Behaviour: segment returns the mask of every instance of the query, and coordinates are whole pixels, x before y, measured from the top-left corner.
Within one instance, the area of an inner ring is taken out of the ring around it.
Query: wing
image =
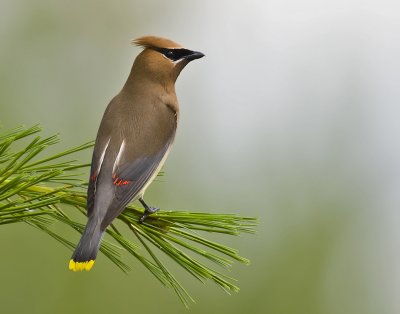
[[[102,224],[103,227],[108,226],[124,209],[131,201],[142,194],[144,189],[154,178],[157,174],[159,169],[161,168],[163,159],[165,159],[170,143],[168,143],[158,154],[151,156],[143,157],[134,161],[133,163],[123,165],[113,174],[114,197],[104,218]]]
[[[110,205],[102,222],[102,228],[106,228],[125,208],[132,200],[144,193],[144,189],[150,184],[157,174],[167,156],[172,141],[168,141],[159,152],[153,155],[143,156],[136,159],[132,162],[121,163],[113,172],[112,177],[112,183],[114,187],[114,196]]]
[[[87,216],[91,216],[94,206],[97,181],[108,146],[110,142],[110,137],[106,138],[97,137],[95,147],[93,153],[90,174],[87,195]]]
[[[135,196],[139,194],[152,177],[157,174],[160,164],[168,149],[170,143],[169,143],[158,153],[152,156],[148,156],[136,159],[133,163],[123,165],[113,174],[113,183],[115,187],[115,191],[114,206],[119,207],[125,207]]]

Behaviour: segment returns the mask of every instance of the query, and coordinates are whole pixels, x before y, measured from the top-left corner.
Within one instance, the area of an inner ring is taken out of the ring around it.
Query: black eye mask
[[[156,48],[155,50],[163,54],[164,56],[173,61],[177,61],[193,54],[193,51],[187,49],[181,48],[172,49],[164,48]]]

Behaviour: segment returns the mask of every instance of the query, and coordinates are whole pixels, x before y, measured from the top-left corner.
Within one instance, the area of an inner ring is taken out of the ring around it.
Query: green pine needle
[[[205,264],[206,260],[209,264],[219,266],[222,271],[231,267],[234,260],[249,265],[249,260],[239,255],[237,250],[204,238],[204,232],[231,235],[238,235],[242,233],[253,233],[256,222],[256,218],[227,214],[198,213],[183,211],[160,211],[148,217],[143,225],[138,222],[143,210],[129,205],[117,219],[127,225],[138,241],[134,242],[116,228],[114,224],[107,229],[107,233],[118,245],[103,240],[100,251],[125,273],[131,269],[122,260],[121,252],[128,252],[140,262],[165,286],[173,289],[186,307],[194,300],[171,273],[156,253],[160,251],[177,263],[195,278],[202,282],[210,279],[228,293],[240,291],[233,279]],[[19,127],[0,135],[0,225],[19,222],[23,222],[44,232],[72,251],[76,244],[68,240],[61,234],[51,230],[51,225],[56,221],[64,224],[82,234],[85,226],[71,218],[65,213],[73,208],[84,215],[86,214],[86,183],[81,180],[79,170],[88,167],[90,164],[81,164],[74,160],[67,160],[75,153],[93,147],[94,143],[90,142],[45,158],[40,157],[46,148],[59,142],[58,136],[43,138],[37,135],[41,130],[40,125],[28,129]],[[14,143],[22,141],[28,142],[21,149],[14,151]],[[203,263],[195,257],[202,256]]]

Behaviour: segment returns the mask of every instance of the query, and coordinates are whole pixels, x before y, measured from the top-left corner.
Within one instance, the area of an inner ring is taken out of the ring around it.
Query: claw
[[[152,207],[148,206],[144,201],[143,198],[140,198],[139,200],[145,209],[145,211],[141,217],[140,216],[139,222],[142,223],[145,221],[145,220],[149,215],[154,213],[158,211],[159,209],[160,208]]]

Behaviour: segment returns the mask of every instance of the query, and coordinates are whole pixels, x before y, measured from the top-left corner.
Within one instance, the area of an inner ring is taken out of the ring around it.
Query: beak
[[[199,59],[205,56],[203,53],[195,51],[192,51],[191,53],[184,57],[189,61],[193,61],[191,60]]]

